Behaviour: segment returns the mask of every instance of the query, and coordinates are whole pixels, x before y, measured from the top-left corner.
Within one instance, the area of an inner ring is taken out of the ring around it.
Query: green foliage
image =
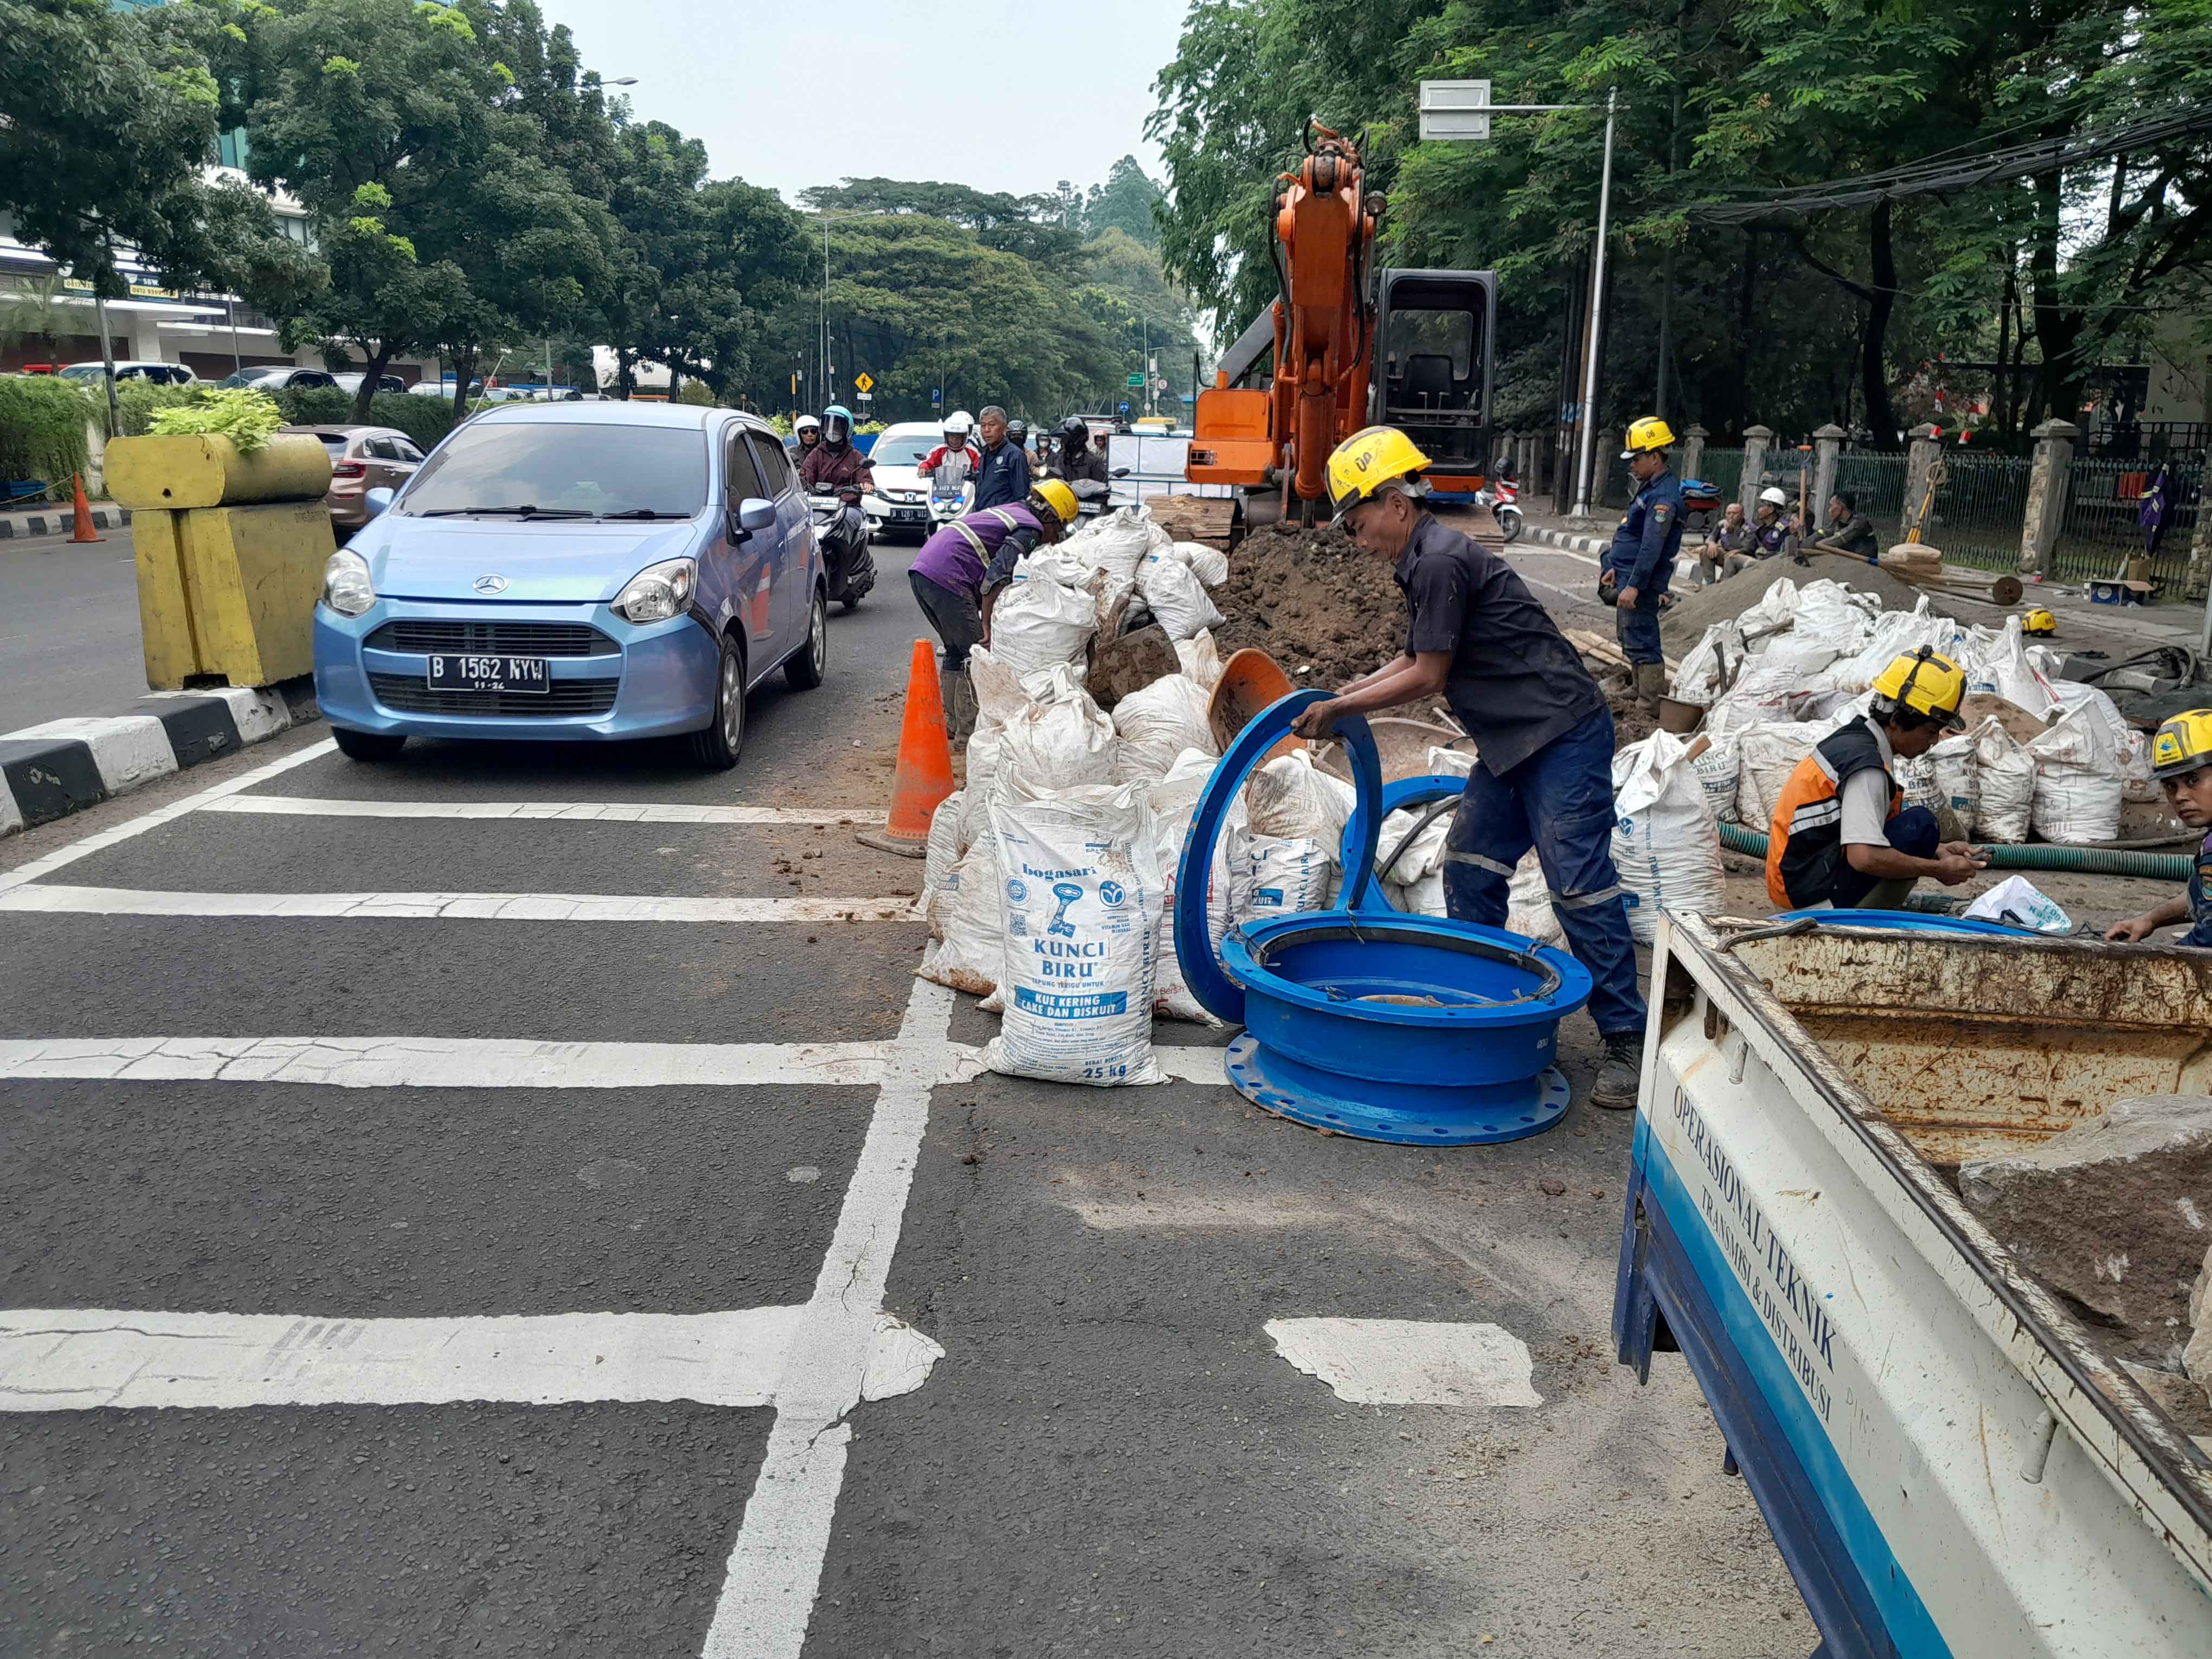
[[[155,435],[204,434],[226,438],[242,456],[259,452],[285,421],[273,398],[248,387],[203,389],[186,404],[155,410],[149,422],[149,431]]]
[[[281,390],[272,394],[288,424],[320,425],[360,423],[392,428],[404,432],[425,451],[444,437],[457,422],[453,406],[447,399],[409,393],[379,392],[373,394],[365,421],[356,421],[354,396],[332,386]]]
[[[684,382],[674,397],[674,402],[689,405],[705,407],[716,407],[717,398],[714,390],[702,380],[690,380]]]
[[[105,397],[91,398],[99,425],[107,435],[139,436],[152,431],[154,416],[159,412],[195,403],[204,388],[156,385],[142,380],[129,380],[118,384],[116,407],[119,425],[111,421]]]
[[[88,467],[87,426],[94,413],[94,401],[76,383],[49,376],[0,376],[0,479],[39,479],[65,493],[71,476]]]

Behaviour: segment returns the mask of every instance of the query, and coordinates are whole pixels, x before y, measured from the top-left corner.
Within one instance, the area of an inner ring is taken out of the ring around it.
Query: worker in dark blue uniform
[[[1609,594],[1615,611],[1617,637],[1634,673],[1636,693],[1646,713],[1655,717],[1668,685],[1658,612],[1671,580],[1682,532],[1680,483],[1668,466],[1666,453],[1674,437],[1663,419],[1649,416],[1632,423],[1625,455],[1639,490],[1615,532],[1601,578],[1601,594]]]
[[[1624,1110],[1637,1104],[1646,1012],[1623,891],[1610,852],[1615,815],[1611,775],[1616,732],[1604,695],[1571,646],[1507,561],[1440,521],[1426,507],[1425,457],[1398,428],[1373,426],[1348,437],[1330,457],[1326,473],[1335,519],[1363,551],[1389,562],[1408,609],[1407,638],[1400,656],[1302,713],[1293,729],[1308,738],[1326,736],[1334,719],[1443,696],[1479,750],[1447,836],[1443,873],[1447,913],[1452,919],[1502,928],[1509,914],[1509,879],[1533,847],[1571,950],[1594,981],[1587,1006],[1605,1048],[1589,1099],[1597,1106]]]

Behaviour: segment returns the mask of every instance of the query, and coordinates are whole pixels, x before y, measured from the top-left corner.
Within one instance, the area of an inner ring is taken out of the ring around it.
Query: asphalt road
[[[761,694],[741,769],[705,776],[672,750],[414,746],[388,766],[348,763],[312,727],[0,847],[0,1653],[525,1654],[873,1659],[879,1656],[1796,1656],[1816,1639],[1784,1569],[1679,1361],[1641,1388],[1608,1357],[1607,1323],[1631,1123],[1577,1103],[1558,1131],[1502,1148],[1416,1152],[1322,1137],[1256,1113],[1218,1082],[1095,1092],[973,1073],[995,1019],[910,975],[924,931],[915,921],[672,919],[671,899],[714,898],[729,918],[780,902],[911,896],[921,867],[860,848],[837,817],[883,808],[915,612],[894,550],[876,596],[833,624],[830,684]],[[1270,1322],[1382,1320],[1489,1328],[1525,1351],[1520,1404],[1354,1405],[1279,1352]],[[1579,1097],[1595,1067],[1594,1033],[1575,1021],[1562,1054]],[[423,893],[485,895],[468,915],[417,915]],[[331,893],[371,896],[344,916],[287,913]],[[738,805],[775,810],[769,823],[683,822]],[[1162,1045],[1218,1045],[1223,1034],[1161,1024]]]
[[[114,713],[146,691],[131,533],[127,527],[103,532],[100,544],[78,546],[64,537],[0,539],[0,735],[58,718]]]

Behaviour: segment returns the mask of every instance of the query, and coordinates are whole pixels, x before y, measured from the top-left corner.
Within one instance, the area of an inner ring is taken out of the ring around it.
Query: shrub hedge
[[[88,467],[88,422],[95,413],[91,401],[76,383],[50,376],[0,376],[0,480],[43,480],[51,490],[66,496],[71,475]]]

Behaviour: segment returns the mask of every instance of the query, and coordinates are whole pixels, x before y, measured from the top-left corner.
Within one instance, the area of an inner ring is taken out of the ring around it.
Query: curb
[[[1571,532],[1524,521],[1522,538],[1537,541],[1555,549],[1601,559],[1610,546],[1609,539]]]
[[[219,757],[320,718],[312,676],[303,676],[266,688],[224,688],[149,694],[120,715],[59,719],[0,736],[0,836],[11,835],[82,811],[169,774]]]
[[[33,538],[70,533],[75,526],[73,506],[49,513],[0,514],[0,540],[20,537]],[[131,511],[107,505],[91,508],[92,521],[95,529],[108,530],[128,526],[132,516]]]

